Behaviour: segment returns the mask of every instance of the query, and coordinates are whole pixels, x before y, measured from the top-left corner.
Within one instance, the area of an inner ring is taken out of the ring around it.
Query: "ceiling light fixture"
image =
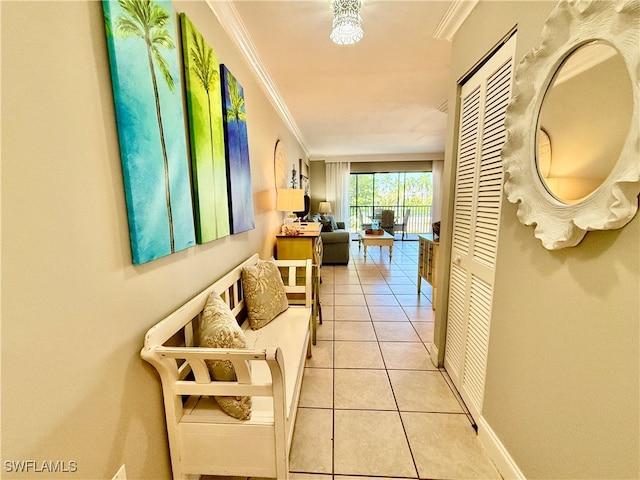
[[[332,8],[334,16],[333,23],[333,29],[330,37],[333,42],[340,45],[345,45],[354,44],[361,40],[363,36],[363,31],[361,25],[362,19],[360,15],[361,0],[332,0]]]

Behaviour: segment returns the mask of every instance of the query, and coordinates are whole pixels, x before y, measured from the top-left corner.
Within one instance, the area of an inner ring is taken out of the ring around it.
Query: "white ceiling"
[[[266,85],[272,99],[296,134],[311,159],[346,157],[352,160],[379,155],[398,159],[423,158],[443,152],[447,113],[438,110],[445,105],[450,81],[450,41],[433,38],[434,30],[443,28],[441,22],[451,16],[452,9],[461,0],[447,1],[425,0],[363,0],[362,11],[364,38],[355,45],[339,46],[330,41],[332,14],[329,0],[250,1],[237,0],[232,3],[209,1],[211,7],[245,53]]]

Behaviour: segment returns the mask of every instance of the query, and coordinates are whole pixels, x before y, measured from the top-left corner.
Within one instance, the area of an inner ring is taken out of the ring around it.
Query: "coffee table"
[[[391,262],[392,256],[394,237],[385,231],[382,235],[365,234],[367,233],[364,231],[359,231],[358,235],[359,237],[359,250],[362,244],[364,247],[364,258],[366,261],[367,253],[367,248],[370,246],[378,246],[382,249],[382,246],[389,246],[389,259]]]

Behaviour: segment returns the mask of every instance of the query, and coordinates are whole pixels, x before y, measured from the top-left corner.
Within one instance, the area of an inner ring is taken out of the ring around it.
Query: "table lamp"
[[[323,215],[330,214],[332,211],[330,202],[325,201],[319,203],[319,213]]]
[[[277,189],[277,199],[276,210],[287,212],[285,219],[285,224],[294,222],[297,218],[294,212],[304,210],[304,191],[301,189]]]

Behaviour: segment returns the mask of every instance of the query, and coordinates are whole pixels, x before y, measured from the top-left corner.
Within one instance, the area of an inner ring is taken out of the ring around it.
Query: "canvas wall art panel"
[[[134,264],[141,264],[195,245],[195,238],[189,168],[187,155],[180,71],[176,46],[176,25],[171,1],[131,0],[103,0],[104,13],[126,199],[133,260]]]
[[[253,201],[247,131],[247,122],[243,89],[223,63],[220,67],[222,79],[223,103],[223,113],[227,167],[231,216],[231,228],[233,235],[255,228],[254,220]]]
[[[213,49],[207,44],[202,35],[186,15],[182,12],[180,16],[190,139],[193,189],[196,223],[196,237],[198,243],[205,243],[230,234],[230,220],[227,190],[227,176],[225,154],[221,84],[219,62]]]

